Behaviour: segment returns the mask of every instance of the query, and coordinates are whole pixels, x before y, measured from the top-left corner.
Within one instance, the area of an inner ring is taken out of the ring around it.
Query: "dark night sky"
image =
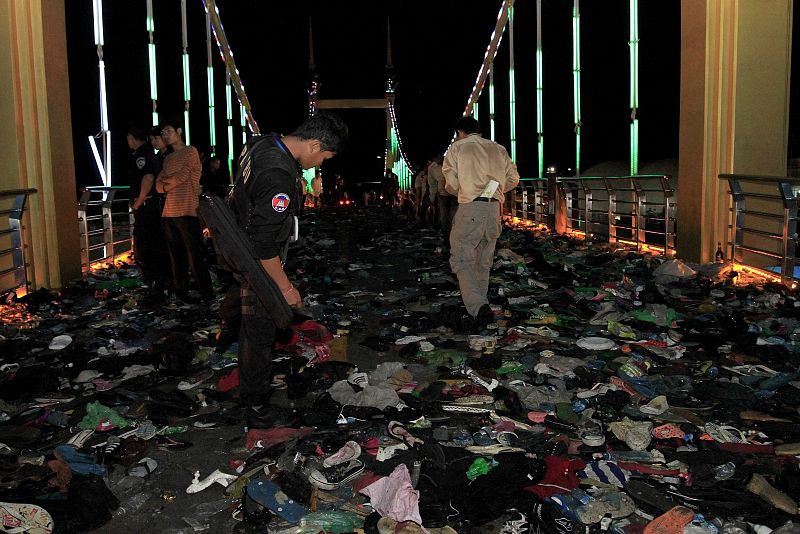
[[[396,95],[397,119],[406,152],[415,166],[446,148],[452,135],[452,125],[461,114],[477,74],[501,3],[497,0],[405,0],[401,2],[302,0],[275,3],[262,0],[218,0],[221,17],[260,130],[288,133],[307,115],[308,17],[313,23],[316,66],[322,82],[319,98],[379,98],[383,96],[387,16],[391,19],[393,61],[399,84]],[[605,160],[627,160],[629,129],[628,65],[628,1],[621,0],[581,3],[582,45],[583,169]],[[679,104],[680,0],[662,0],[640,4],[640,162],[677,157]],[[105,29],[110,118],[118,170],[126,151],[125,128],[130,120],[150,121],[150,106],[144,0],[105,2]],[[571,0],[543,1],[545,163],[567,168],[574,160],[572,109]],[[85,137],[99,131],[96,54],[93,43],[91,1],[67,0],[66,11],[76,169],[80,186],[99,182]],[[522,176],[536,175],[535,67],[536,17],[534,0],[516,1],[515,38],[518,164]],[[182,113],[180,0],[154,1],[159,89],[159,110],[162,116]],[[380,178],[384,142],[383,115],[381,110],[354,110],[341,112],[351,129],[351,144],[334,165],[350,182]],[[202,0],[188,0],[192,88],[191,123],[192,145],[208,145],[205,28]],[[508,38],[504,38],[496,59],[497,141],[508,146]],[[224,68],[215,46],[218,151],[225,152]],[[488,136],[488,82],[480,103],[480,119]],[[237,125],[235,139],[242,138]]]

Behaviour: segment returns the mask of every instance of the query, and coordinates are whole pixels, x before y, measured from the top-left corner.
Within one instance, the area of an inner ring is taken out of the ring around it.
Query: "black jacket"
[[[247,143],[239,159],[239,172],[228,200],[238,223],[252,242],[258,259],[268,259],[279,256],[283,245],[291,235],[293,224],[293,216],[299,212],[302,198],[299,165],[276,133],[262,136],[253,136]]]

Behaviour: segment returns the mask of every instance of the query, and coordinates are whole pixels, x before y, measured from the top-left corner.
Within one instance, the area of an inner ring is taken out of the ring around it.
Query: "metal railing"
[[[797,195],[800,191],[800,178],[727,174],[723,174],[718,177],[728,183],[731,202],[729,210],[729,233],[726,244],[727,257],[740,264],[756,267],[775,272],[779,275],[783,284],[798,278],[795,268],[798,263],[797,252],[798,236],[797,232],[798,210],[798,200]]]
[[[28,288],[27,262],[25,252],[26,247],[23,217],[27,209],[26,205],[28,196],[38,191],[36,189],[0,190],[0,216],[4,216],[8,224],[0,226],[0,293],[24,288],[26,292]]]
[[[661,247],[667,255],[675,252],[675,193],[667,175],[639,175],[632,176],[588,177],[570,177],[523,179],[517,187],[514,214],[518,217],[554,227],[555,221],[563,221],[567,232],[581,232],[588,242],[604,241],[629,243],[639,249],[649,246]]]
[[[78,205],[78,220],[81,239],[81,266],[84,273],[88,272],[92,264],[108,260],[112,261],[121,254],[131,251],[133,242],[133,214],[130,208],[129,186],[96,186],[83,189]]]
[[[529,220],[541,224],[549,224],[549,214],[550,196],[548,188],[548,180],[545,178],[521,178],[519,184],[514,193],[514,200],[511,215],[524,220]]]

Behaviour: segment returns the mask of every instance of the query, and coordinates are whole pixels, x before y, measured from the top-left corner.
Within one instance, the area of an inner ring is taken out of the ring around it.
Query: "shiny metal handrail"
[[[22,289],[27,292],[29,283],[28,272],[29,265],[26,260],[25,251],[27,247],[25,240],[26,227],[23,222],[24,215],[27,210],[27,198],[38,191],[35,189],[0,190],[0,203],[7,207],[0,208],[0,215],[5,216],[8,224],[0,231],[0,237],[3,241],[0,245],[0,292],[15,291]],[[6,281],[10,277],[10,283]]]
[[[83,188],[78,205],[78,219],[81,242],[81,268],[85,275],[93,264],[107,260],[114,260],[117,256],[131,252],[133,244],[133,228],[134,216],[130,206],[130,199],[126,198],[130,190],[127,186],[95,186]],[[121,250],[119,245],[125,245]]]

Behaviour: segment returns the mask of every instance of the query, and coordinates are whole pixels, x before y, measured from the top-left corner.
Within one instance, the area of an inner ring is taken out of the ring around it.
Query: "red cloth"
[[[267,429],[257,429],[249,430],[246,437],[246,448],[251,451],[259,441],[260,447],[269,448],[273,446],[287,441],[295,437],[303,437],[310,434],[314,429],[310,427],[293,428],[289,427],[275,427]]]
[[[565,457],[553,456],[549,456],[544,459],[547,470],[545,476],[538,484],[529,486],[524,489],[535,494],[542,500],[552,495],[568,493],[579,486],[580,480],[576,472],[585,468],[587,463],[582,460],[576,459],[571,460]]]
[[[227,392],[236,388],[240,386],[240,371],[238,367],[235,367],[230,373],[219,378],[217,384],[217,390],[221,392]]]

